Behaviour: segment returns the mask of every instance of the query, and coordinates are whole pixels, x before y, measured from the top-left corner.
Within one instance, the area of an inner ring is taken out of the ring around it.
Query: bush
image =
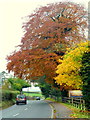
[[[17,94],[19,94],[19,92],[17,91],[4,90],[2,90],[2,101],[12,100],[15,99]]]

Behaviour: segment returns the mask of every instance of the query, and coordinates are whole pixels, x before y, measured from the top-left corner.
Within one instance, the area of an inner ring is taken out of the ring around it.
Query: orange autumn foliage
[[[47,81],[52,82],[53,82],[53,76],[54,78],[56,74],[55,72],[56,66],[59,64],[58,59],[66,52],[66,48],[71,46],[75,43],[85,40],[84,31],[85,27],[87,27],[87,23],[86,18],[83,17],[87,14],[87,13],[83,7],[83,6],[70,2],[61,2],[57,3],[53,3],[43,7],[41,7],[28,16],[28,20],[27,22],[23,24],[22,28],[24,29],[25,33],[21,40],[20,49],[19,51],[15,52],[7,57],[8,62],[7,67],[8,71],[13,71],[15,75],[16,76],[25,79],[36,79],[36,77],[39,77],[45,75],[47,76]]]

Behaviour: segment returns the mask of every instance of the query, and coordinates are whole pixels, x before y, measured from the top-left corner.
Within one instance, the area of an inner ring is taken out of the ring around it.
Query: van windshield
[[[26,97],[24,95],[20,95],[16,97],[21,98],[22,98],[22,99]]]

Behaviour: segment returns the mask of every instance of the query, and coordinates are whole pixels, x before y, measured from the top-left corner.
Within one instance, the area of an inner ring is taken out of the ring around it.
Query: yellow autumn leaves
[[[79,74],[80,68],[82,66],[81,62],[82,58],[82,55],[86,52],[90,51],[88,47],[88,41],[86,42],[81,43],[77,45],[76,46],[76,47],[68,49],[66,53],[63,58],[63,60],[59,60],[60,63],[57,67],[56,73],[58,74],[57,77],[53,78],[55,79],[57,84],[60,84],[61,88],[68,89],[81,89],[82,82],[81,78]]]

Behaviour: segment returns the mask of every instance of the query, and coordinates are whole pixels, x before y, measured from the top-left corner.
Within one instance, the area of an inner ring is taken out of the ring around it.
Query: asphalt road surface
[[[26,106],[25,104],[21,104],[17,105],[16,104],[8,108],[1,111],[0,112],[2,112],[2,118],[51,118],[52,116],[52,109],[48,103],[42,100],[28,100]]]

